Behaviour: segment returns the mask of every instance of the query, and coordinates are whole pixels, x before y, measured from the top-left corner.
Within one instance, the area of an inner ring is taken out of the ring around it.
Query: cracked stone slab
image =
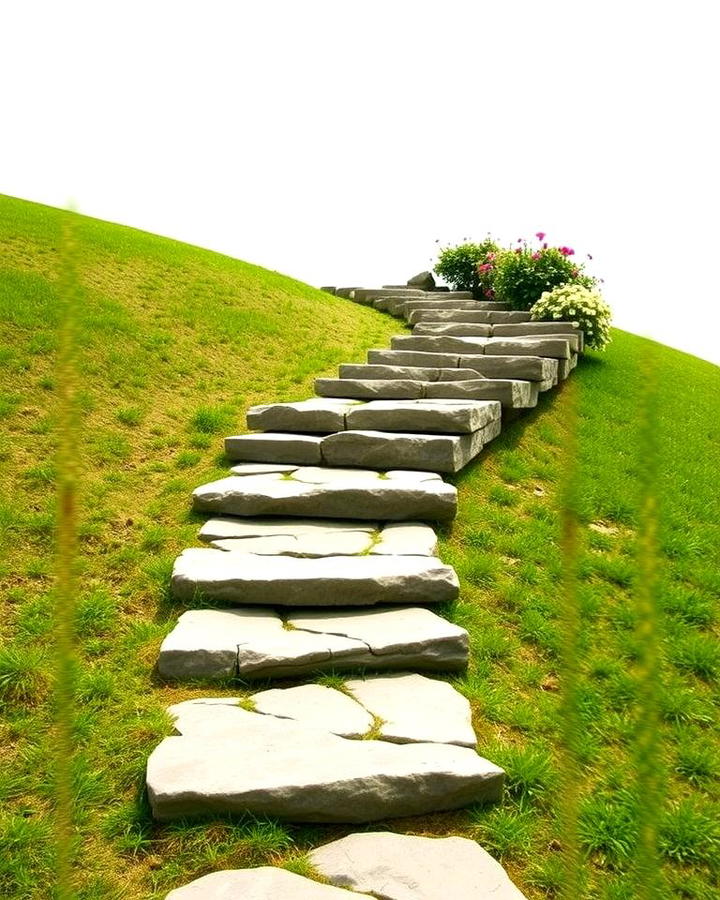
[[[547,357],[515,355],[470,355],[459,357],[459,366],[477,371],[481,375],[486,378],[517,379],[541,382],[557,379],[558,361]]]
[[[409,555],[432,556],[436,554],[437,548],[437,537],[434,530],[429,526],[423,523],[404,523],[400,524],[387,524],[380,533],[377,541],[370,550],[371,555]]]
[[[243,476],[269,474],[289,474],[293,472],[298,468],[298,464],[264,463],[240,463],[231,467],[230,471],[234,474]]]
[[[479,337],[461,337],[437,335],[433,336],[400,335],[391,338],[391,350],[457,354],[483,354],[485,346],[492,339]]]
[[[246,420],[248,429],[284,432],[313,432],[326,433],[345,429],[345,415],[359,401],[333,398],[314,398],[297,402],[281,403],[253,406],[247,412]]]
[[[240,539],[236,538],[215,540],[211,542],[211,547],[228,552],[269,556],[288,556],[302,558],[318,558],[336,556],[358,555],[369,552],[373,546],[373,536],[366,532],[355,532],[346,531],[335,533],[292,535],[278,535]]]
[[[280,556],[270,558],[206,548],[188,548],[175,559],[170,585],[172,597],[183,602],[191,602],[199,597],[211,602],[240,605],[319,606],[440,603],[456,599],[460,590],[455,570],[434,557],[398,556],[337,556],[315,559],[308,559]]]
[[[501,865],[475,841],[459,837],[427,837],[398,834],[385,831],[352,834],[311,851],[309,858],[314,868],[334,885],[386,900],[495,900],[525,900],[525,896],[516,888]]]
[[[361,531],[369,534],[378,529],[378,523],[346,520],[275,518],[217,518],[206,521],[197,535],[201,540],[209,542],[214,540],[285,535],[291,536],[332,534]]]
[[[473,803],[497,801],[502,795],[504,771],[471,749],[445,744],[397,744],[374,740],[349,740],[290,720],[254,713],[237,706],[225,708],[219,717],[215,706],[195,704],[193,715],[179,715],[175,727],[181,734],[165,738],[152,752],[147,762],[146,783],[153,817],[161,822],[191,816],[246,813],[300,822],[366,822],[460,808]]]
[[[458,671],[466,668],[468,656],[468,636],[466,631],[425,608],[412,606],[334,610],[293,610],[284,624],[277,610],[267,608],[209,609],[190,610],[182,614],[173,630],[162,642],[157,669],[164,678],[179,681],[198,678],[220,678],[236,674],[244,678],[292,677],[320,672],[367,668],[375,671],[405,669],[428,671]]]
[[[453,400],[429,404],[421,400],[398,401],[394,400],[375,400],[356,407],[346,415],[346,426],[348,430],[367,431],[414,432],[448,434],[467,434],[477,431],[500,416],[500,404],[492,401]],[[322,452],[326,449],[330,439],[323,441]]]
[[[476,310],[419,309],[411,312],[408,317],[409,324],[413,325],[423,322],[463,322],[485,324],[493,324],[522,323],[531,321],[530,313],[522,311]]]
[[[481,323],[457,323],[450,322],[442,323],[420,322],[413,327],[413,335],[423,336],[430,335],[445,335],[467,337],[490,337],[492,333],[492,325]]]
[[[193,493],[193,508],[198,512],[240,516],[281,516],[322,517],[346,519],[349,512],[357,519],[398,521],[403,520],[448,520],[455,516],[457,505],[457,490],[439,479],[431,479],[426,472],[418,479],[396,479],[388,475],[371,480],[361,477],[323,484],[310,484],[273,475],[241,477],[232,476],[198,487]]]
[[[323,437],[307,434],[273,433],[262,433],[231,436],[227,437],[224,443],[226,456],[231,460],[252,462],[302,464],[319,464],[321,460],[320,445]]]
[[[420,351],[402,350],[372,349],[367,352],[367,362],[371,365],[406,366],[413,367],[458,368],[460,356],[455,353],[433,353]]]
[[[482,428],[467,434],[429,434],[374,431],[347,431],[328,436],[323,446],[323,457],[330,466],[350,465],[354,462],[360,465],[385,469],[392,466],[430,470],[439,473],[454,473],[460,470],[480,452],[485,444],[499,433],[500,421],[499,417]]]
[[[384,399],[418,399],[424,397],[423,386],[421,382],[409,380],[379,379],[355,380],[336,378],[319,378],[315,380],[314,389],[317,394],[324,397],[332,397],[351,398],[367,400]]]
[[[367,677],[346,682],[346,687],[359,703],[382,721],[378,733],[380,739],[397,743],[443,743],[475,748],[476,738],[472,725],[471,709],[468,700],[448,683],[413,673]]]
[[[513,355],[520,356],[524,355],[562,359],[570,358],[571,351],[571,343],[576,340],[575,336],[565,335],[560,338],[550,337],[523,337],[514,338],[494,337],[488,339],[483,351],[485,355]]]
[[[357,739],[370,732],[374,721],[373,716],[364,705],[341,691],[316,684],[308,684],[284,689],[271,689],[253,694],[251,698],[255,711],[259,713],[297,721],[305,726],[317,728],[343,737]]]
[[[462,380],[478,377],[473,370],[459,369],[454,366],[449,368],[427,366],[360,364],[342,364],[339,368],[340,379],[366,379],[405,380],[427,382]]]
[[[512,408],[531,408],[537,404],[538,396],[538,390],[537,383],[518,379],[473,378],[462,381],[451,381],[426,384],[425,389],[426,399],[439,398],[459,398],[497,400],[503,407]]]

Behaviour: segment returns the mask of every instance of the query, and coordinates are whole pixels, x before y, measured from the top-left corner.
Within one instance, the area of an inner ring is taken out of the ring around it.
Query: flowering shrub
[[[551,247],[544,242],[535,250],[524,241],[519,241],[517,247],[504,250],[498,255],[495,261],[493,283],[494,299],[511,304],[512,309],[529,309],[540,297],[542,293],[564,284],[578,284],[590,289],[594,284],[595,280],[583,272],[583,265],[571,259],[575,252],[568,246]],[[538,241],[543,241],[545,236],[543,232],[537,232]]]
[[[480,243],[464,243],[454,247],[448,247],[441,249],[438,261],[435,267],[435,272],[453,286],[455,290],[473,291],[476,295],[483,293],[484,289],[491,289],[492,285],[486,273],[479,271],[498,252],[499,246],[489,238]]]
[[[584,332],[586,345],[596,349],[603,349],[610,341],[611,310],[602,298],[599,292],[579,284],[564,284],[542,294],[540,298],[529,310],[532,320],[552,321],[557,320],[576,321]]]

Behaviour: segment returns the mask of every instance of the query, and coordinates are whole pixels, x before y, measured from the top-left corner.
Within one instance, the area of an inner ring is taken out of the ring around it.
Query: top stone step
[[[472,292],[431,292],[408,288],[403,289],[391,288],[368,289],[362,288],[351,292],[350,299],[365,305],[372,305],[374,301],[382,298],[395,297],[402,299],[418,298],[423,299],[433,299],[437,301],[442,301],[450,298],[471,300]]]
[[[416,309],[409,313],[407,317],[410,325],[422,323],[458,323],[497,324],[524,323],[530,321],[530,313],[516,310],[490,310],[469,308],[465,310],[444,308]]]

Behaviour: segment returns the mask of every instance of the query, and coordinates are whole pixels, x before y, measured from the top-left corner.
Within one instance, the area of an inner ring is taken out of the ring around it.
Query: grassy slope
[[[558,675],[559,613],[558,499],[573,387],[579,388],[583,517],[580,593],[583,622],[582,749],[585,759],[581,833],[591,897],[632,897],[625,872],[632,849],[635,810],[627,765],[637,695],[635,613],[639,356],[653,355],[661,388],[657,421],[661,453],[661,563],[665,674],[658,700],[662,722],[663,779],[669,794],[662,829],[664,896],[711,897],[717,889],[718,809],[716,706],[719,513],[714,480],[719,469],[720,369],[683,354],[619,332],[606,355],[587,358],[569,384],[505,431],[482,458],[459,477],[461,510],[441,552],[459,568],[463,598],[449,614],[472,631],[472,668],[458,684],[472,700],[482,752],[507,765],[511,794],[503,806],[393,823],[405,831],[469,834],[500,855],[528,896],[541,896],[557,883],[558,831],[552,814],[558,775]],[[153,897],[209,870],[275,861],[303,870],[297,854],[341,830],[234,821],[152,827],[142,800],[142,772],[147,754],[167,727],[161,708],[174,699],[207,693],[207,688],[174,689],[150,681],[158,644],[174,614],[164,593],[173,553],[193,539],[196,527],[187,513],[187,491],[216,472],[219,437],[251,402],[309,395],[310,376],[397,331],[397,323],[245,264],[115,226],[82,220],[89,298],[84,366],[89,382],[86,399],[86,483],[80,627],[83,645],[77,793],[83,841],[81,897]],[[9,840],[17,862],[0,862],[0,893],[16,898],[46,896],[48,784],[43,761],[47,751],[44,665],[36,656],[50,646],[46,611],[52,524],[51,331],[44,322],[55,213],[17,200],[0,204],[0,234],[9,247],[1,272],[0,317],[11,325],[1,370],[4,409],[2,526],[13,547],[2,569],[9,600],[1,618],[17,649],[0,657],[9,709],[0,754],[18,753],[19,766],[0,768],[0,842]]]

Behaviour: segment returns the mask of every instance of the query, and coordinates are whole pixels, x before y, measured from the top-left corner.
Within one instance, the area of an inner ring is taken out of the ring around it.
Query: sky
[[[85,213],[208,247],[318,285],[393,285],[432,265],[440,245],[493,235],[506,243],[544,230],[552,243],[573,246],[580,261],[589,253],[618,326],[720,363],[718,264],[720,192],[717,89],[720,79],[715,1],[618,0],[493,0],[141,0],[8,0],[0,6],[0,110],[0,192]]]

